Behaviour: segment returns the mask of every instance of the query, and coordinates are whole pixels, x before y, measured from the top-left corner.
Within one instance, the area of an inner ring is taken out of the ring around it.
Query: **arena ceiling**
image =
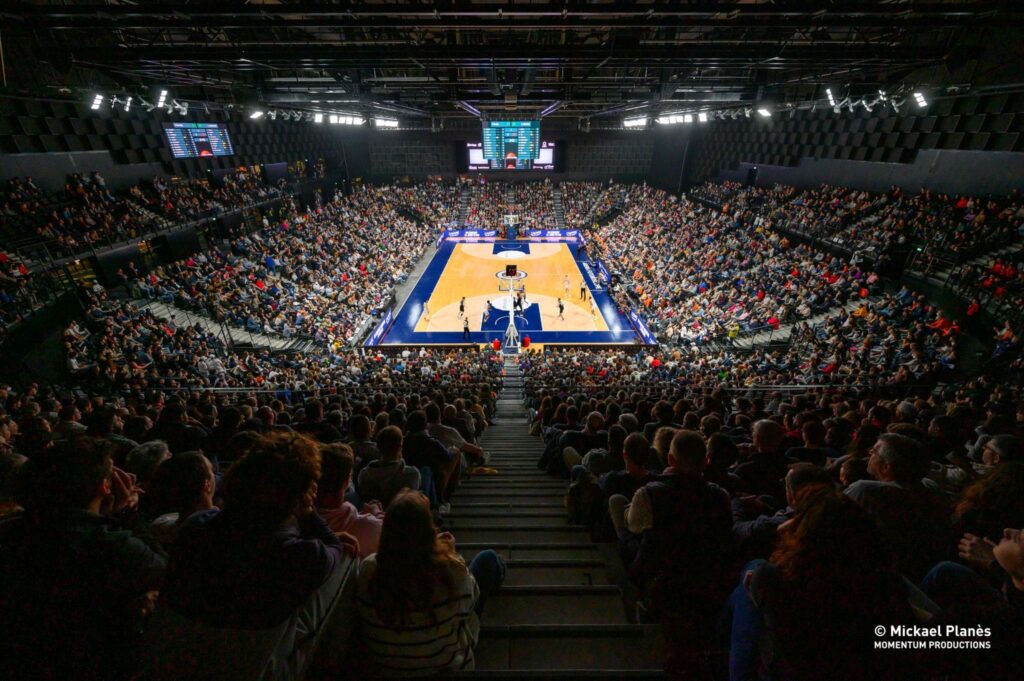
[[[438,119],[471,118],[474,110],[493,116],[572,118],[577,121],[617,120],[629,115],[722,109],[823,98],[826,86],[852,94],[903,87],[974,87],[983,82],[1013,81],[1020,63],[1019,29],[1024,23],[1024,2],[762,2],[621,1],[617,0],[392,2],[388,0],[309,2],[284,0],[261,2],[112,2],[4,2],[1,12],[4,42],[19,55],[34,54],[44,68],[39,74],[8,58],[8,69],[26,83],[124,89],[170,87],[177,98],[241,107],[259,105],[306,111],[391,112],[397,116]]]

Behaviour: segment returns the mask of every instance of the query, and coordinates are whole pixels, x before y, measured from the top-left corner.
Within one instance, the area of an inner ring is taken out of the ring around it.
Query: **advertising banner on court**
[[[367,347],[376,345],[380,343],[394,319],[394,309],[392,308],[385,313],[380,322],[376,325],[364,344]]]
[[[605,285],[609,285],[611,281],[611,277],[610,273],[605,266],[602,260],[599,257],[596,262],[599,274],[603,281]]]
[[[644,319],[634,308],[631,308],[629,314],[629,320],[640,337],[644,344],[651,345],[657,344],[656,338],[648,328]]]
[[[455,229],[453,230],[445,230],[442,236],[442,240],[468,241],[466,242],[493,240],[497,238],[498,234],[497,230],[483,230],[463,229],[461,230]]]

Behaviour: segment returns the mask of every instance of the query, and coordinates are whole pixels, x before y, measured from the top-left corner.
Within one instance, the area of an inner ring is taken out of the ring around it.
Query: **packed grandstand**
[[[828,186],[805,190],[709,183],[679,195],[641,184],[462,181],[358,186],[312,206],[295,200],[287,187],[238,174],[215,189],[203,182],[154,180],[113,193],[99,173],[68,176],[65,191],[46,195],[28,177],[9,180],[4,193],[5,234],[31,232],[62,256],[78,256],[95,244],[278,199],[275,210],[223,242],[150,266],[125,265],[113,283],[81,286],[82,313],[62,329],[63,375],[53,382],[28,381],[2,388],[2,634],[3,666],[28,649],[47,651],[45,671],[83,670],[81,678],[154,678],[145,628],[161,608],[217,628],[269,627],[308,606],[346,555],[360,557],[404,592],[384,593],[360,581],[355,610],[369,637],[360,665],[401,675],[470,668],[474,641],[431,620],[469,621],[515,566],[482,551],[466,571],[436,572],[456,605],[436,606],[386,562],[411,543],[415,522],[446,522],[460,486],[503,467],[483,447],[494,426],[536,444],[535,465],[560,486],[570,518],[622,561],[618,593],[640,622],[660,625],[666,669],[675,674],[718,666],[735,678],[749,678],[768,639],[789,678],[881,678],[914,670],[991,679],[1019,663],[1024,569],[1024,466],[1020,319],[1022,198],[867,192]],[[498,227],[512,204],[522,211],[524,226],[580,228],[610,271],[612,297],[622,310],[639,309],[657,335],[658,345],[527,349],[510,359],[490,346],[362,347],[368,323],[383,313],[447,224]],[[978,623],[999,622],[990,642],[999,655],[879,656],[868,651],[874,625],[894,622]],[[25,324],[44,308],[37,264],[12,250],[3,255],[2,306],[5,325]],[[301,351],[236,345],[206,321],[270,337],[308,339]],[[945,295],[937,299],[899,272],[928,267],[932,254],[950,262]],[[459,523],[433,545],[439,571],[459,539]],[[400,610],[427,629],[430,637],[418,639],[392,619]],[[83,573],[62,560],[71,545],[89,567]],[[500,401],[520,417],[496,426]],[[414,646],[418,653],[396,664],[397,646]],[[56,651],[78,626],[89,636]],[[896,252],[923,256],[896,262]]]

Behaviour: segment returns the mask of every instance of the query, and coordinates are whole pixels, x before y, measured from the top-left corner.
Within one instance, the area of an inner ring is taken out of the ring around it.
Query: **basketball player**
[[[423,307],[423,316],[425,321],[429,322],[430,320],[429,299],[424,302]]]
[[[590,299],[590,304],[592,316],[596,319],[597,313],[596,305],[595,304],[593,299]]]
[[[568,298],[570,294],[570,280],[568,275],[565,275],[563,281],[564,295]]]
[[[564,303],[561,298],[558,298],[558,308],[559,314],[558,313],[559,319],[564,320]]]
[[[465,297],[462,297],[459,304],[459,309],[458,318],[462,318],[464,316],[465,310]]]
[[[483,318],[483,324],[486,324],[491,314],[493,308],[489,300],[486,301],[486,305]]]
[[[469,323],[468,317],[465,317],[463,321],[463,341],[470,341],[471,339]],[[460,314],[461,317],[461,311]]]
[[[587,300],[587,288],[585,279],[581,279],[580,292],[580,300]]]

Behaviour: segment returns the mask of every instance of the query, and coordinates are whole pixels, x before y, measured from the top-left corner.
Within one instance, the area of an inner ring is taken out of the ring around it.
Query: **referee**
[[[470,341],[471,337],[469,325],[469,321],[468,317],[465,317],[463,327],[463,341]]]
[[[585,279],[581,279],[580,294],[580,300],[587,300],[587,288]]]

